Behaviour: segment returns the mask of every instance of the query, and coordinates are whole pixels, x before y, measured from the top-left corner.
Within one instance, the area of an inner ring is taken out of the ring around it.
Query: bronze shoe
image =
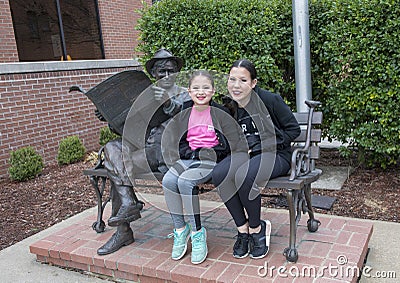
[[[107,242],[97,250],[97,254],[100,255],[106,255],[114,252],[120,249],[121,247],[126,246],[134,242],[133,232],[130,228],[128,231],[124,232],[119,231],[115,232]]]
[[[109,226],[115,227],[120,225],[123,223],[129,223],[138,219],[141,218],[140,211],[143,207],[142,203],[139,202],[134,205],[126,206],[128,205],[122,205],[116,215],[109,218],[108,223]]]

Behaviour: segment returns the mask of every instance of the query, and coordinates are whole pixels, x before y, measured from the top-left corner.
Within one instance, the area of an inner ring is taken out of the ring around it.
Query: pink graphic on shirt
[[[191,149],[194,150],[200,148],[210,148],[218,144],[218,141],[213,124],[210,111],[211,108],[209,106],[206,110],[200,111],[196,110],[193,106],[191,112],[189,119],[188,126],[187,140]]]

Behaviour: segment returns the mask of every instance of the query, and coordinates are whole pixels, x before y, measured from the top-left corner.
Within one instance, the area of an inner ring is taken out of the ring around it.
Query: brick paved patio
[[[190,249],[185,257],[179,261],[171,260],[170,253],[173,239],[166,237],[171,231],[171,219],[164,206],[162,196],[148,195],[144,199],[146,203],[141,219],[131,223],[136,242],[110,255],[98,257],[96,250],[109,239],[115,230],[107,226],[106,232],[98,234],[90,227],[96,218],[96,214],[86,218],[30,245],[30,252],[36,255],[39,262],[105,275],[116,280],[121,279],[139,282],[318,282],[357,282],[356,267],[361,268],[368,249],[368,244],[373,228],[371,223],[363,222],[362,220],[318,215],[321,225],[317,233],[309,233],[306,226],[307,215],[302,216],[297,236],[299,259],[296,264],[286,262],[282,252],[288,246],[289,226],[288,211],[272,209],[263,210],[263,217],[271,220],[272,226],[271,248],[268,255],[263,259],[254,260],[249,258],[235,259],[232,255],[232,248],[236,234],[233,222],[225,207],[219,203],[202,201],[202,221],[208,232],[208,242],[209,254],[207,260],[198,266],[190,263]],[[110,213],[110,204],[104,216],[107,220]]]

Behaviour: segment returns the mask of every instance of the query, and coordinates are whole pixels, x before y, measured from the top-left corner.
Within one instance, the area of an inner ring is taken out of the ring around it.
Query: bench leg
[[[310,233],[311,232],[316,232],[318,229],[321,223],[320,221],[315,219],[312,205],[311,196],[311,184],[307,184],[304,190],[305,197],[307,204],[307,210],[309,217],[308,221],[307,222],[307,227]]]
[[[297,192],[293,192],[293,190],[288,190],[286,195],[288,204],[290,223],[290,232],[289,247],[286,248],[283,253],[288,261],[291,262],[297,262],[298,257],[298,253],[296,247],[296,232],[297,228],[296,213],[297,211],[296,206],[297,200],[295,199],[297,195]]]
[[[90,181],[95,191],[97,199],[97,204],[98,210],[97,217],[97,221],[92,224],[92,228],[98,233],[102,233],[105,229],[105,223],[102,218],[103,218],[103,214],[105,206],[109,202],[110,198],[108,198],[103,202],[103,194],[107,179],[106,177],[98,176],[90,176]]]

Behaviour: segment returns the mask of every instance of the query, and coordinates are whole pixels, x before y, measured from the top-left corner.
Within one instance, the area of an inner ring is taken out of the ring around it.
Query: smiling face
[[[197,109],[206,108],[209,104],[210,101],[215,92],[215,91],[214,87],[210,78],[204,75],[197,75],[191,79],[190,85],[188,89],[189,94],[194,103],[195,106],[197,106]]]
[[[233,67],[230,72],[227,85],[229,93],[233,99],[242,107],[246,106],[250,100],[250,97],[252,90],[255,86],[257,82],[257,79],[252,79],[250,72],[246,68],[242,67]]]

